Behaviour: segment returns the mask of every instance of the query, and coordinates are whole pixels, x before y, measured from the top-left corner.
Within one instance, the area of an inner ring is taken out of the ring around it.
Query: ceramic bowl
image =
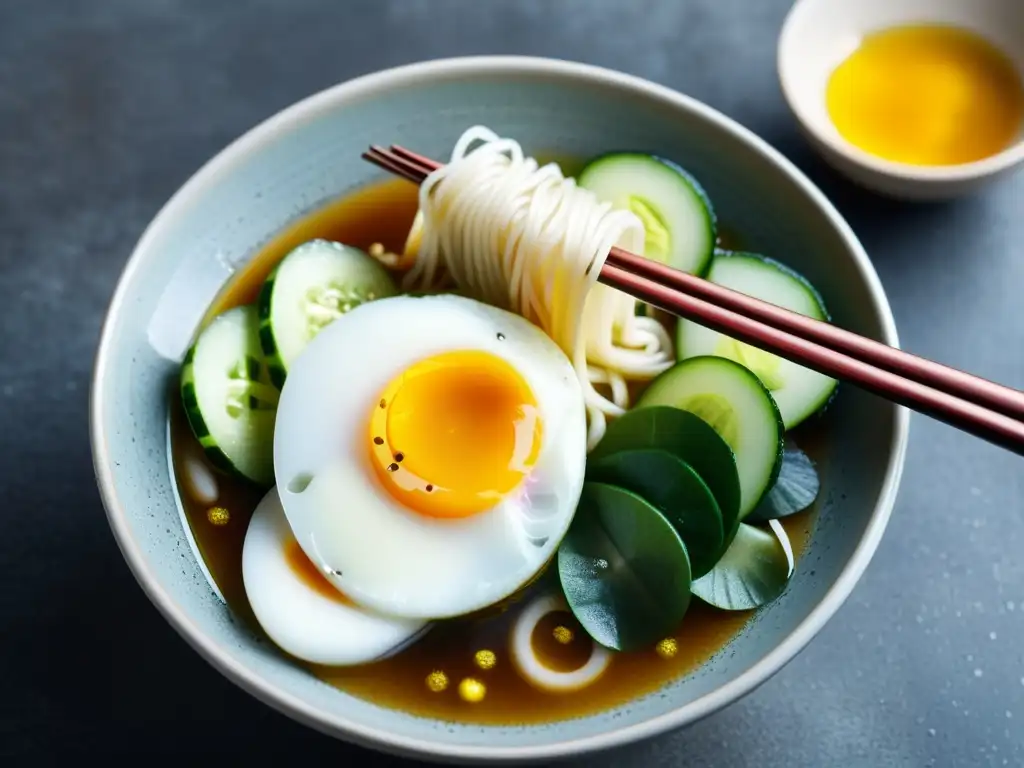
[[[804,134],[829,164],[858,184],[888,196],[910,200],[939,200],[971,193],[1020,165],[1024,158],[1024,127],[1016,142],[998,154],[973,162],[943,167],[925,167],[888,161],[863,151],[841,136],[829,117],[825,102],[826,84],[833,69],[857,47],[865,34],[894,26],[910,24],[944,24],[958,26],[980,34],[1012,58],[1024,78],[1024,3],[1014,0],[796,0],[784,23],[778,40],[777,63],[781,89]]]
[[[781,254],[820,288],[838,324],[895,345],[894,319],[873,267],[851,230],[821,193],[786,159],[750,132],[693,99],[634,77],[579,64],[526,58],[485,57],[434,61],[381,72],[333,87],[290,107],[247,133],[209,162],[174,195],[142,235],[118,284],[101,336],[92,395],[92,433],[95,468],[112,529],[133,574],[172,626],[224,675],[271,706],[325,733],[385,751],[448,761],[493,762],[541,760],[620,745],[691,723],[748,693],[791,659],[839,608],[870,561],[890,515],[902,467],[908,423],[905,411],[851,388],[844,388],[827,415],[830,436],[821,462],[823,504],[811,542],[786,593],[702,668],[653,694],[601,714],[539,727],[471,727],[416,717],[346,695],[316,679],[245,629],[212,591],[183,531],[168,470],[168,405],[181,358],[210,298],[272,235],[304,213],[384,174],[359,158],[370,143],[399,143],[435,157],[446,157],[459,134],[471,124],[484,124],[538,152],[586,156],[618,148],[640,148],[678,160],[703,181],[721,216],[764,252]]]

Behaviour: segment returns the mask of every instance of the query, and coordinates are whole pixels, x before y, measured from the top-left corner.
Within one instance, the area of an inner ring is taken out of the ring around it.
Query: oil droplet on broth
[[[230,514],[229,510],[221,506],[216,506],[210,508],[207,512],[207,519],[210,524],[214,526],[221,527],[227,525],[230,521]]]
[[[572,614],[566,611],[552,611],[539,620],[531,635],[531,644],[534,652],[540,662],[549,669],[560,672],[570,672],[581,668],[587,663],[591,655],[593,642]]]
[[[981,36],[967,30],[938,24],[892,27],[866,36],[859,47],[833,71],[826,87],[826,104],[830,117],[840,134],[849,142],[870,153],[888,160],[918,165],[950,165],[971,162],[999,153],[1019,137],[1024,116],[1024,85],[1012,60]]]
[[[497,655],[492,651],[487,649],[483,649],[474,654],[474,662],[481,670],[489,670],[495,667],[497,663]]]
[[[486,686],[481,682],[474,678],[464,678],[459,685],[459,694],[462,699],[469,703],[479,703],[486,697]]]
[[[563,645],[571,643],[575,637],[574,631],[570,628],[562,625],[557,625],[552,632],[555,641]]]
[[[425,682],[427,687],[431,692],[438,693],[445,691],[448,687],[449,682],[447,675],[442,671],[436,670],[427,675]]]
[[[670,659],[676,656],[678,652],[678,643],[676,639],[671,637],[661,640],[656,646],[656,652],[662,659]]]

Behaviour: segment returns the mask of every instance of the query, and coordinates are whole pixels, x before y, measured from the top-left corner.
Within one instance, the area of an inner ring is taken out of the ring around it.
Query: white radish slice
[[[561,596],[545,595],[537,598],[522,610],[512,627],[510,648],[513,662],[523,677],[533,685],[546,691],[560,693],[577,691],[590,685],[599,679],[611,662],[612,655],[606,648],[593,641],[591,654],[586,664],[574,670],[566,672],[552,669],[544,664],[534,651],[532,640],[534,630],[544,617],[555,611],[569,611],[569,607]]]

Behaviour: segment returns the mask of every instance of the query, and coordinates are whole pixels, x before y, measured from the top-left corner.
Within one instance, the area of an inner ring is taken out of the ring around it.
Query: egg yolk
[[[479,351],[457,351],[440,354],[417,362],[392,379],[373,406],[369,435],[371,462],[382,484],[392,496],[409,508],[433,518],[463,518],[489,509],[522,481],[537,459],[541,444],[542,426],[535,397],[518,371],[503,358]]]
[[[1024,87],[1012,61],[983,38],[967,30],[941,25],[896,27],[866,36],[859,48],[835,69],[828,82],[826,96],[828,113],[840,134],[861,149],[889,160],[920,165],[950,165],[975,161],[1002,151],[1019,136],[1024,112]]]

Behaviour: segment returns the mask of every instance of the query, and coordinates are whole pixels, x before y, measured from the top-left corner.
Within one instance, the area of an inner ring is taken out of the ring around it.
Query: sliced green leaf
[[[765,497],[746,519],[750,522],[763,522],[774,519],[779,519],[805,510],[813,504],[820,490],[820,480],[813,463],[809,457],[791,441],[787,440],[782,466],[776,483]]]
[[[649,647],[677,628],[689,607],[691,576],[689,556],[682,538],[662,513],[632,492],[607,484],[586,481],[571,528],[560,545],[557,556],[560,581],[568,603],[576,618],[596,642],[608,648],[626,650]]]
[[[587,463],[587,479],[621,487],[638,495],[661,512],[675,528],[685,543],[690,560],[692,575],[696,578],[708,572],[722,554],[725,534],[720,510],[709,488],[693,468],[674,454],[659,449],[642,449],[629,451],[623,451]]]
[[[769,523],[771,532],[742,522],[731,544],[719,562],[705,575],[692,583],[691,590],[696,597],[722,610],[751,610],[762,606],[777,598],[785,589],[794,568],[793,553],[785,530],[779,522],[773,520]]]
[[[672,453],[692,467],[710,489],[718,505],[728,540],[738,524],[741,494],[735,455],[730,447],[710,425],[694,414],[669,405],[650,405],[630,411],[609,424],[606,434],[589,455],[588,461],[594,461],[622,451],[653,448]]]

